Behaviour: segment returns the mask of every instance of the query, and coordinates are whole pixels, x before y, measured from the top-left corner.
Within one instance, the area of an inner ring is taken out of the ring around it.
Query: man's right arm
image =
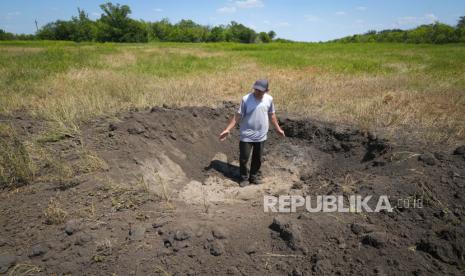
[[[231,119],[228,125],[223,132],[219,135],[219,139],[222,141],[226,139],[226,138],[229,134],[231,129],[239,122],[241,118],[241,114],[236,112],[232,118]]]

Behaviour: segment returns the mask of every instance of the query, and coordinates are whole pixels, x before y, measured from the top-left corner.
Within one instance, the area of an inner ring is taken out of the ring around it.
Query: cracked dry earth
[[[288,137],[279,138],[271,132],[265,147],[265,160],[263,166],[264,184],[240,188],[236,181],[238,170],[238,146],[237,131],[224,142],[218,141],[218,135],[235,109],[234,105],[226,102],[223,107],[215,109],[203,107],[170,108],[162,107],[119,114],[114,118],[101,118],[82,126],[82,139],[70,137],[46,144],[48,148],[72,164],[80,147],[84,145],[105,162],[103,169],[89,173],[77,172],[67,181],[36,182],[16,190],[1,191],[0,272],[5,274],[28,270],[41,275],[339,275],[464,275],[465,227],[464,223],[465,147],[451,148],[443,146],[424,148],[414,142],[406,146],[348,126],[333,125],[306,118],[281,117],[281,124]],[[393,212],[367,213],[310,213],[303,210],[288,214],[264,213],[263,195],[342,195],[346,197],[353,194],[378,196],[387,194],[393,205],[403,199],[422,198],[423,208],[408,208],[396,205]],[[47,224],[43,214],[52,197],[68,213],[63,223]],[[37,122],[20,117],[11,118],[16,127],[34,133]]]

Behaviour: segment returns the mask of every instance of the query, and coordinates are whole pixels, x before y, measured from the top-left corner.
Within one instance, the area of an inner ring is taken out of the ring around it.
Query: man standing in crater
[[[240,151],[240,175],[239,185],[243,187],[249,184],[262,184],[260,169],[262,161],[263,151],[269,127],[269,119],[279,134],[284,137],[286,135],[279,125],[275,113],[275,109],[272,96],[268,94],[268,80],[261,79],[256,81],[253,86],[254,91],[244,96],[243,97],[239,108],[225,129],[219,136],[221,141],[225,140],[237,123],[240,123],[240,141],[239,145]],[[252,151],[252,158],[249,176],[247,164]]]

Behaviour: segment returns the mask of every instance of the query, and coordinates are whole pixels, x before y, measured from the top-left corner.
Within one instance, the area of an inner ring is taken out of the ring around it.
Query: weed
[[[36,275],[41,272],[42,272],[42,268],[41,268],[38,266],[31,264],[21,263],[23,264],[16,264],[11,270],[8,274],[8,276],[15,276]]]
[[[62,209],[60,204],[55,198],[51,198],[49,201],[47,208],[44,210],[44,214],[46,221],[44,221],[48,224],[59,224],[63,223],[68,215],[66,211]]]
[[[31,160],[24,144],[20,141],[12,127],[4,124],[0,124],[0,188],[12,188],[28,184],[33,180],[35,168],[33,163]]]
[[[162,198],[167,204],[169,208],[174,209],[175,207],[171,202],[171,196],[168,192],[165,181],[162,178],[157,171],[155,171],[155,175],[158,177],[159,181],[160,184],[162,188],[161,190],[162,194]]]

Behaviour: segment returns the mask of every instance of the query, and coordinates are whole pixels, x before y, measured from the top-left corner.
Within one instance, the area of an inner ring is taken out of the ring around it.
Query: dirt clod
[[[190,238],[193,235],[191,231],[187,230],[177,230],[175,233],[174,238],[175,240],[180,241],[186,240]]]
[[[433,154],[427,153],[426,153],[419,156],[418,159],[426,164],[431,166],[435,165],[437,161]]]
[[[217,227],[215,227],[212,231],[213,238],[214,237],[218,239],[226,239],[227,235],[225,230],[221,228]]]
[[[78,231],[80,227],[81,221],[76,219],[72,219],[68,221],[67,222],[64,230],[66,234],[71,235]]]
[[[31,251],[28,256],[31,257],[35,257],[43,255],[48,252],[48,247],[46,245],[42,244],[39,244],[32,247]]]
[[[454,152],[454,155],[465,155],[465,145],[463,145],[458,147],[454,150],[453,154]]]
[[[224,254],[225,253],[225,249],[223,244],[217,240],[215,240],[211,242],[209,246],[211,255],[215,256],[219,256]]]
[[[288,246],[294,250],[301,249],[301,243],[302,239],[300,230],[296,224],[288,219],[281,216],[276,216],[273,220],[272,224],[270,226],[271,229],[279,233],[282,239],[287,242]]]
[[[369,233],[363,236],[361,240],[363,244],[372,246],[376,248],[381,248],[385,246],[388,240],[387,238],[387,234],[383,232],[371,232],[373,233]]]
[[[15,255],[6,253],[2,253],[0,256],[0,273],[6,273],[10,267],[11,267],[16,263],[17,259],[17,258]]]

